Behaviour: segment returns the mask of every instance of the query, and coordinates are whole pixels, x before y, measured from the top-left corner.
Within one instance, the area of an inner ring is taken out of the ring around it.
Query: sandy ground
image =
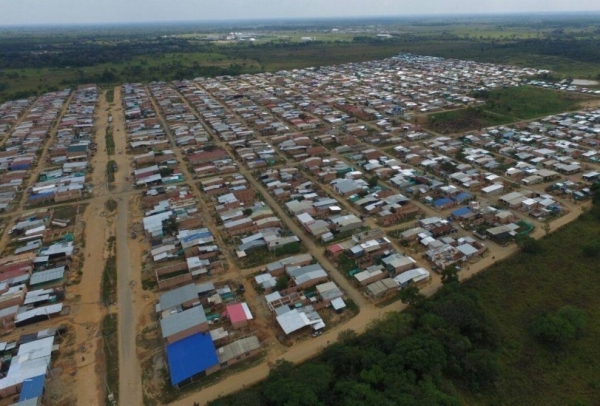
[[[72,293],[81,297],[82,301],[74,310],[74,325],[76,333],[76,353],[75,357],[78,371],[76,376],[77,404],[102,404],[104,392],[100,374],[104,373],[97,362],[96,355],[102,353],[101,323],[106,313],[106,309],[101,300],[101,285],[103,268],[107,257],[106,248],[106,242],[111,233],[114,220],[105,216],[104,198],[95,198],[88,207],[84,215],[85,229],[84,234],[86,243],[84,264],[82,270],[83,274],[80,284],[73,287]],[[105,174],[107,158],[105,151],[105,132],[107,124],[107,105],[105,95],[101,94],[97,108],[96,131],[95,139],[98,146],[98,152],[92,161],[93,168],[92,181],[94,185],[103,185],[106,179]]]
[[[142,405],[141,388],[141,371],[136,349],[136,325],[140,318],[140,304],[142,300],[140,255],[137,242],[130,239],[130,196],[121,196],[117,197],[118,205],[118,215],[116,231],[117,242],[118,290],[117,294],[119,323],[119,368],[120,374],[119,405]],[[114,158],[119,168],[115,180],[115,192],[128,192],[132,190],[130,183],[125,180],[131,170],[129,158],[124,152],[126,148],[124,117],[121,104],[121,90],[119,86],[115,90],[114,103],[112,107],[113,123],[113,134],[115,141],[116,154]]]

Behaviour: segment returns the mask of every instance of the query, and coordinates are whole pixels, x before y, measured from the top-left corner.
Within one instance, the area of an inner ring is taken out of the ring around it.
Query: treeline
[[[129,60],[136,56],[145,55],[150,57],[167,53],[208,52],[215,47],[211,44],[193,43],[187,40],[178,38],[155,38],[150,40],[125,41],[114,43],[102,44],[77,40],[61,43],[41,44],[36,41],[16,43],[12,41],[0,41],[0,69],[19,68],[60,68],[69,67],[73,68],[94,66],[105,63],[118,63]]]
[[[286,361],[278,361],[266,380],[259,385],[225,398],[213,401],[211,406],[238,405],[296,406],[307,405],[461,405],[457,388],[467,388],[476,392],[485,389],[496,381],[498,374],[495,351],[499,345],[496,330],[483,311],[475,295],[463,289],[452,277],[433,299],[427,300],[416,293],[411,300],[412,305],[406,313],[390,312],[380,320],[374,321],[363,335],[357,336],[351,331],[343,331],[338,342],[327,347],[319,358],[296,367]]]

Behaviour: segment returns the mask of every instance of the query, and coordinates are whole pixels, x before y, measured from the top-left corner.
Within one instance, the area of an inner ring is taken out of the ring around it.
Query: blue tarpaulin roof
[[[45,375],[40,375],[35,377],[27,379],[24,381],[21,389],[21,393],[19,398],[19,402],[26,401],[24,400],[34,399],[42,396],[45,384]]]
[[[471,211],[469,207],[462,207],[464,208],[460,208],[452,212],[451,215],[455,217],[459,217],[464,215],[470,213]]]
[[[441,198],[439,199],[434,201],[434,206],[439,207],[453,202],[453,200],[449,198]]]
[[[465,192],[461,192],[463,193],[460,193],[454,197],[454,200],[458,202],[461,202],[465,200],[471,199],[473,196],[472,194]]]
[[[215,348],[210,334],[197,333],[171,344],[166,347],[168,362],[172,385],[176,385],[198,374],[219,363]]]

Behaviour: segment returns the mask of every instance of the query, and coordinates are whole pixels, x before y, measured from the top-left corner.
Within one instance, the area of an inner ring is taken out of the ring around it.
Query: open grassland
[[[590,215],[585,215],[573,223],[541,240],[543,252],[537,255],[520,254],[495,265],[485,272],[465,283],[466,289],[478,295],[481,306],[496,327],[501,343],[498,353],[499,378],[493,389],[478,395],[465,393],[465,403],[475,405],[596,405],[600,395],[600,347],[597,342],[600,335],[600,296],[597,289],[600,284],[600,271],[597,258],[583,255],[584,248],[600,237],[600,223]],[[555,311],[566,304],[584,310],[587,322],[581,337],[560,350],[547,348],[534,340],[530,332],[533,321],[544,313]]]
[[[515,122],[578,109],[584,106],[586,102],[598,99],[595,97],[578,93],[569,93],[528,86],[516,87],[476,93],[477,98],[485,100],[485,104],[481,106],[433,114],[419,118],[419,122],[426,127],[437,132],[447,134],[473,130]]]

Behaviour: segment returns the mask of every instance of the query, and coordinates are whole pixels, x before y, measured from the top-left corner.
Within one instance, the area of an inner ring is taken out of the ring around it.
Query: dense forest
[[[211,406],[244,405],[290,406],[311,405],[519,405],[528,404],[593,406],[600,397],[600,350],[596,344],[600,333],[600,299],[596,293],[600,278],[596,261],[600,253],[600,192],[596,190],[592,209],[582,214],[578,220],[538,241],[533,240],[534,248],[523,245],[520,253],[499,263],[468,281],[458,284],[455,271],[443,274],[444,286],[432,297],[426,299],[414,290],[403,295],[403,300],[411,304],[406,311],[388,313],[380,320],[375,320],[363,335],[357,336],[351,331],[341,331],[338,342],[327,347],[317,358],[298,366],[279,360],[265,381],[251,388],[212,402]]]

